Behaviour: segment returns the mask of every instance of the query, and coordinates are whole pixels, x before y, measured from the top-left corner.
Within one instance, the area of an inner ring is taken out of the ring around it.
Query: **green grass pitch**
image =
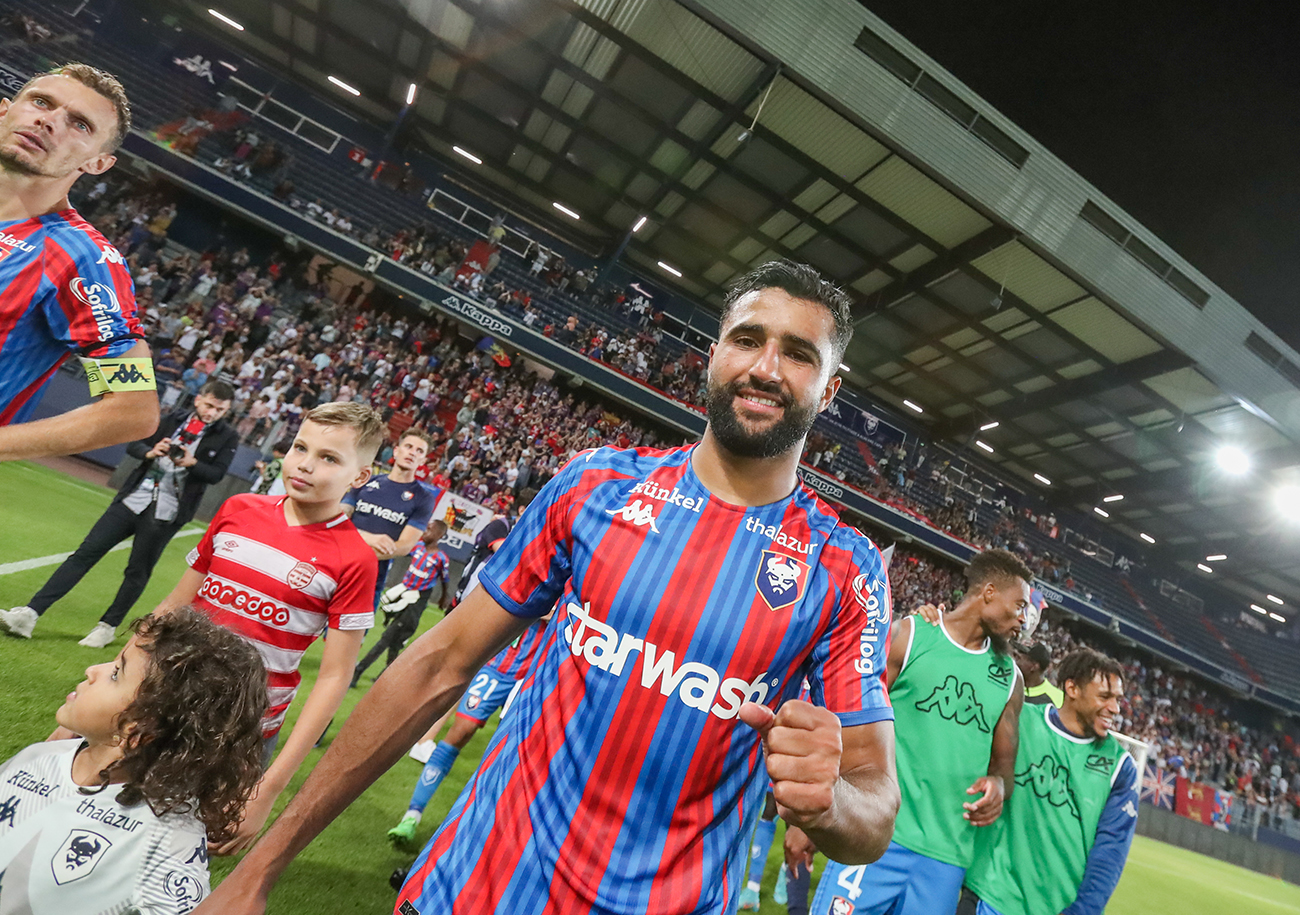
[[[420,766],[405,758],[348,808],[291,866],[271,898],[270,911],[276,915],[391,912],[394,894],[387,885],[388,875],[413,857],[391,850],[382,835],[402,814]],[[31,642],[0,637],[0,760],[47,735],[54,726],[53,713],[87,665],[108,659],[122,644],[97,652],[75,644],[94,625],[120,583],[127,552],[110,553],[65,599],[44,616]],[[1115,915],[1214,915],[1241,912],[1269,915],[1300,914],[1300,888],[1189,852],[1138,837],[1108,914]],[[0,608],[24,604],[54,570],[54,565],[20,571],[2,571],[7,564],[72,551],[112,497],[110,491],[28,463],[0,464],[0,587]],[[471,742],[426,813],[420,837],[427,839],[469,776],[490,736],[491,724]],[[182,532],[166,551],[133,617],[152,607],[177,581],[196,536]],[[765,873],[763,913],[782,913],[768,898],[778,867],[780,831]],[[303,659],[304,693],[313,682],[320,656],[319,645]],[[285,803],[323,751],[315,751],[280,803]],[[214,884],[230,871],[233,861],[212,859]],[[339,719],[351,711],[368,681],[347,696]],[[429,613],[425,625],[433,624],[438,614]]]

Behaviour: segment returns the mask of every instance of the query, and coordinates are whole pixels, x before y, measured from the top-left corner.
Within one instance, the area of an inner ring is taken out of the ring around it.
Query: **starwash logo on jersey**
[[[120,313],[119,303],[113,289],[105,283],[89,283],[80,276],[76,276],[69,283],[69,289],[78,300],[88,307],[97,327],[101,341],[110,339],[113,335],[113,326],[112,315]]]
[[[653,501],[663,502],[665,506],[676,506],[699,514],[705,501],[704,497],[688,497],[674,486],[670,491],[650,480],[645,480],[634,485],[628,496],[645,496],[645,501],[639,498],[629,502],[619,509],[606,510],[606,514],[617,517],[635,526],[649,526],[654,533],[660,533],[656,523],[658,517],[654,512]]]
[[[762,704],[777,681],[770,680],[768,671],[761,672],[751,680],[729,676],[701,662],[683,661],[679,666],[675,652],[662,649],[654,643],[618,631],[591,615],[589,602],[580,606],[571,600],[566,606],[567,623],[562,633],[571,653],[602,672],[621,678],[626,672],[633,682],[646,689],[658,689],[663,696],[676,698],[689,707],[724,720],[736,719],[742,703],[749,701]]]
[[[887,580],[883,575],[870,575],[862,573],[854,578],[851,588],[855,600],[867,615],[867,621],[860,635],[860,657],[854,663],[855,670],[861,675],[871,675],[878,672],[876,653],[879,645],[883,643],[883,637],[890,625],[891,613]]]

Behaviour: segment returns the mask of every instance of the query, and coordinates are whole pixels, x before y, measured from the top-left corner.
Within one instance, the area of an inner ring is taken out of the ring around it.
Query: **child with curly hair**
[[[0,911],[47,913],[138,913],[142,915],[181,915],[192,910],[209,893],[207,842],[226,842],[238,828],[240,811],[262,774],[260,720],[266,708],[266,675],[258,652],[244,640],[187,606],[165,616],[147,616],[132,623],[133,635],[114,661],[86,668],[86,676],[55,713],[60,727],[81,737],[34,744],[0,766]]]

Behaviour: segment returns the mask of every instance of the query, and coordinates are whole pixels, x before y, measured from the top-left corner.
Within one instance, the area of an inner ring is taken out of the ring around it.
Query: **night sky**
[[[1128,3],[973,0],[964,3],[927,0],[861,0],[867,7],[1072,167],[1296,348],[1300,350],[1300,7],[1280,0],[1223,3],[1134,0]]]

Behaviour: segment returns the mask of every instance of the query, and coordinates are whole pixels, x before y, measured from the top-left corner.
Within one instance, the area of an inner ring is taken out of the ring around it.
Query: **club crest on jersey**
[[[806,590],[809,570],[808,564],[772,550],[764,550],[761,555],[760,564],[756,574],[756,588],[772,611],[785,609],[801,600]]]
[[[317,571],[312,565],[306,562],[299,561],[289,572],[285,580],[294,590],[304,590],[310,583],[315,576]]]
[[[414,495],[412,491],[406,490],[401,493],[401,497],[403,501],[408,501],[412,500]]]
[[[112,843],[100,834],[86,829],[77,828],[72,830],[56,851],[51,861],[52,873],[57,884],[62,885],[88,876],[107,852]]]

